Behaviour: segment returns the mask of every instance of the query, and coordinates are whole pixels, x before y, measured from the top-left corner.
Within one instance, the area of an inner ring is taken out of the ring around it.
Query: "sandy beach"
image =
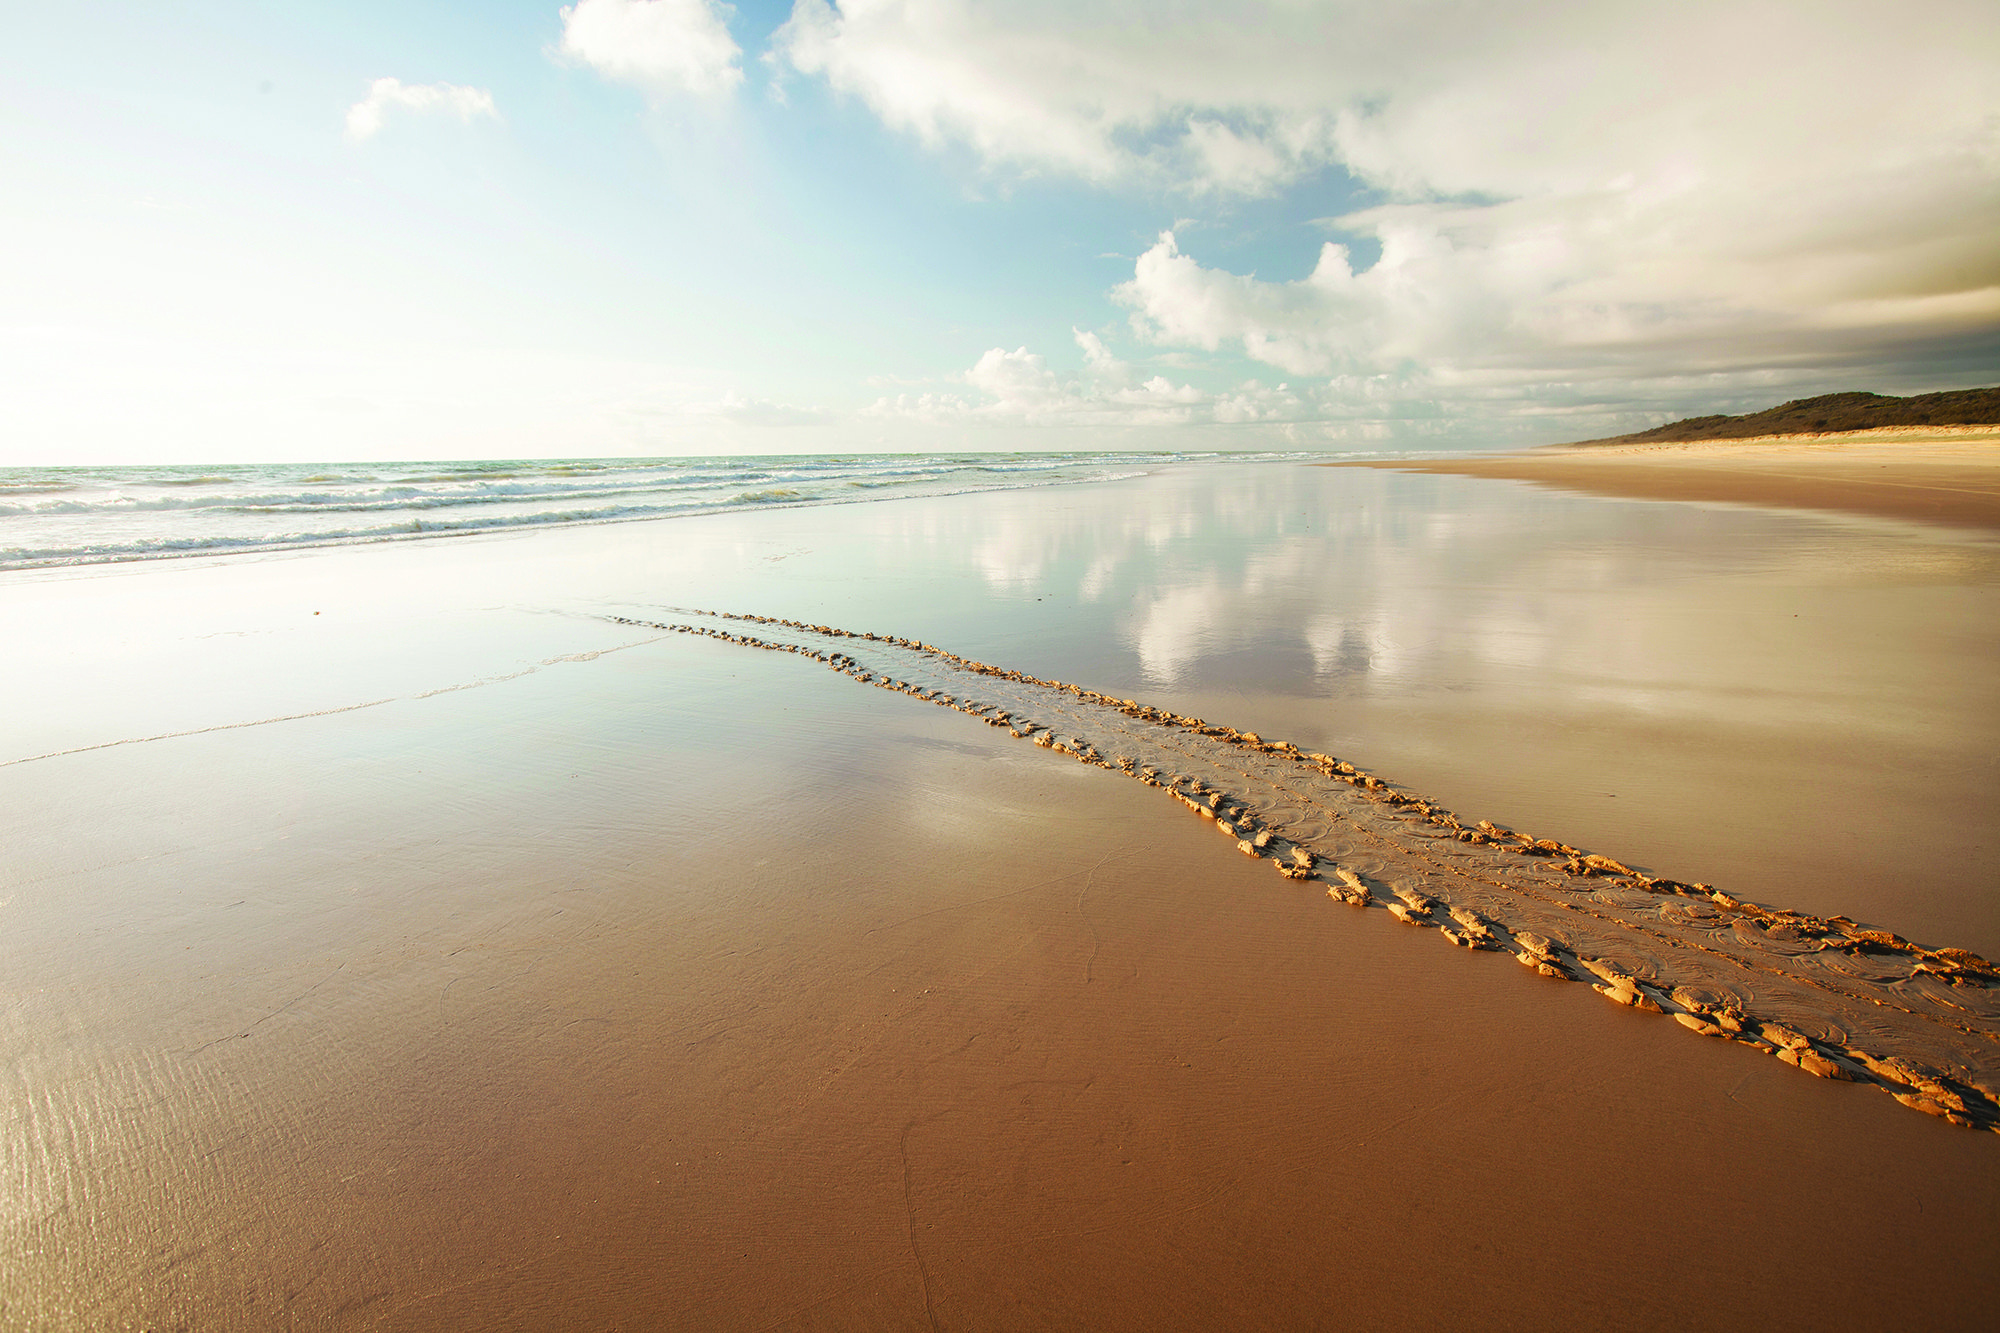
[[[2000,1137],[1902,1106],[1878,1084],[1832,1078],[1519,965],[1508,949],[1461,948],[1386,911],[1403,873],[1337,843],[1362,814],[1262,822],[1299,846],[1331,846],[1320,879],[1286,879],[1108,748],[1166,735],[1190,773],[1277,738],[1350,764],[1462,821],[1530,831],[1625,869],[1940,947],[1998,956],[2000,548],[1964,507],[1925,516],[1861,504],[1859,472],[1718,508],[1493,485],[1489,476],[1227,463],[1101,484],[368,547],[0,574],[9,698],[37,701],[6,728],[0,788],[14,827],[0,885],[8,1093],[0,1321],[15,1327],[631,1328],[1878,1327],[1909,1317],[1971,1326],[2000,1298]],[[1931,491],[1990,474],[1972,441],[1967,460],[1900,476]],[[1372,911],[1329,898],[1342,857],[1373,879]],[[1116,711],[1125,700],[1230,728],[1211,738]],[[888,635],[1033,679],[959,675],[945,657]],[[1784,447],[1743,468],[1777,487]],[[1959,1036],[1991,1044],[1992,1024],[1967,1008]],[[1325,802],[1378,798],[1336,774]]]
[[[1905,518],[1984,529],[2000,528],[2000,427],[1931,427],[1687,442],[1556,446],[1492,456],[1344,464],[1527,481],[1608,496],[1722,502]]]

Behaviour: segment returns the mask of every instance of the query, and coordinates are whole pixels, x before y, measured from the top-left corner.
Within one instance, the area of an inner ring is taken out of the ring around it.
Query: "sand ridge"
[[[1271,861],[1286,882],[1321,881],[1329,898],[1363,908],[1379,904],[1407,923],[1436,929],[1458,947],[1505,951],[1544,977],[1585,982],[1615,1003],[1670,1016],[1693,1032],[1742,1042],[1820,1077],[1878,1085],[1902,1103],[1961,1125],[2000,1132],[2000,969],[1967,950],[1929,948],[1838,916],[1824,919],[1739,900],[1708,885],[1654,876],[1608,857],[1483,821],[1467,826],[1448,810],[1329,755],[1083,688],[981,663],[917,641],[761,616],[666,608],[684,619],[612,621],[804,656],[852,678],[964,712],[1032,743],[1158,787],[1215,827],[1244,855]]]

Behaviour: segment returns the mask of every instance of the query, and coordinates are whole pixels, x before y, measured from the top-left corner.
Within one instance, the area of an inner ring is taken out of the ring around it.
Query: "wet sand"
[[[986,663],[908,639],[763,616],[676,609],[670,621],[617,621],[811,660],[852,680],[965,714],[1035,745],[1164,791],[1224,836],[1238,853],[1271,865],[1287,882],[1327,884],[1327,896],[1355,908],[1383,907],[1406,925],[1435,930],[1462,949],[1504,952],[1546,978],[1584,982],[1616,1003],[1663,1015],[1699,1034],[1736,1041],[1820,1077],[1879,1086],[1901,1103],[1966,1127],[2000,1132],[2000,967],[1962,948],[1926,946],[1839,915],[1828,918],[1744,900],[1712,886],[1652,875],[1611,857],[1481,820],[1475,824],[1332,755],[1303,751],[1293,743]]]
[[[1646,499],[1706,501],[1823,510],[1928,521],[1982,529],[2000,528],[2000,428],[1931,428],[1697,442],[1561,446],[1496,456],[1334,464],[1519,480],[1602,495]]]
[[[1780,771],[1808,809],[1857,783],[1770,742],[1705,754],[1703,789],[1674,796],[1676,760],[1645,773],[1644,710],[1614,726],[1604,702],[1526,695],[1509,670],[1464,677],[1404,647],[1308,690],[1241,608],[1315,620],[1262,536],[1234,573],[1193,495],[1236,515],[1274,513],[1263,477],[1216,476],[1061,497],[712,523],[13,581],[0,590],[16,625],[71,624],[44,663],[10,662],[15,688],[75,693],[12,731],[0,786],[18,829],[6,868],[7,1213],[0,1237],[4,1323],[61,1327],[997,1327],[1874,1326],[1925,1313],[1970,1325],[1999,1297],[2000,1142],[1600,997],[1273,874],[1160,789],[800,657],[626,623],[705,589],[741,609],[887,631],[1362,758],[1474,815],[1510,821],[1757,895],[1784,873],[1737,866],[1701,803],[1749,797]],[[1898,920],[1918,939],[1991,948],[1990,880],[1952,839],[1993,788],[1957,756],[1985,753],[1983,685],[1936,673],[1871,736],[1874,799],[1919,820],[1927,803],[1957,806],[1928,849],[1864,837],[1854,875],[1797,875],[1784,904]],[[1204,634],[1254,646],[1262,674],[1204,637],[1165,656],[1157,621],[1045,603],[1069,583],[1058,544],[1081,530],[1087,579],[1137,498],[1203,552],[1205,574],[1147,573],[1128,604],[1197,607]],[[1955,622],[1990,585],[1982,547],[1842,533],[1903,613]],[[1829,675],[1782,638],[1807,711],[1838,740],[1881,687],[1866,660]],[[1660,650],[1680,596],[1621,584],[1637,658],[1704,701],[1707,685]],[[1557,725],[1525,737],[1459,717],[1454,754],[1437,749],[1439,690],[1488,703],[1507,694]],[[1386,476],[1341,489],[1372,526],[1480,483]],[[1575,784],[1533,796],[1521,777],[1624,749],[1630,814]],[[1723,518],[1739,547],[1759,533],[1793,596],[1818,557],[1745,519]],[[1753,821],[1779,861],[1827,840],[1825,829],[1768,809]],[[866,548],[933,583],[840,582]],[[1707,605],[1765,608],[1757,580],[1694,585]],[[1844,595],[1819,589],[1813,643],[1843,640]],[[1529,525],[1544,542],[1553,515],[1595,523],[1593,502],[1552,498]],[[1474,510],[1418,509],[1415,527],[1464,530]],[[1903,865],[1935,900],[1880,884],[1879,865]],[[1516,601],[1507,614],[1563,642],[1569,631]],[[1907,796],[1893,768],[1931,768]]]

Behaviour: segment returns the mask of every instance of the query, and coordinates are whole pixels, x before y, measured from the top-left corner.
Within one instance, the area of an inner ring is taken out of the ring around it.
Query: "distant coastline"
[[[1737,416],[1713,415],[1689,418],[1629,434],[1557,445],[1550,448],[1594,448],[1603,446],[1710,441],[1748,442],[1840,437],[1879,438],[1894,434],[1915,438],[1962,433],[1971,428],[2000,429],[2000,386],[1899,397],[1863,392],[1844,392],[1790,401],[1764,411]]]
[[[1783,432],[1743,436],[1706,436],[1682,439],[1661,437],[1644,438],[1629,436],[1537,446],[1518,455],[1526,457],[1566,452],[1643,454],[1652,451],[1706,447],[1710,450],[1781,444],[1900,443],[1978,441],[2000,438],[2000,424],[1964,424],[1954,425],[1883,426],[1861,429]]]
[[[2000,387],[1900,398],[1849,392],[1796,401],[1752,415],[1698,417],[1619,437],[1450,459],[1355,461],[1332,464],[1514,480],[1618,498],[1730,503],[1841,512],[2000,532]]]

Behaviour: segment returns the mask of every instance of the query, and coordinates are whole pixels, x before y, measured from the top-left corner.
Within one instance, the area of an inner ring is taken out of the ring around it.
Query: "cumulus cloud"
[[[656,95],[685,94],[707,97],[726,95],[742,82],[741,49],[727,29],[735,8],[718,0],[580,0],[560,11],[563,23],[562,53],[592,67],[608,78],[638,86]]]
[[[963,377],[969,384],[991,396],[1008,413],[1023,415],[1033,414],[1059,402],[1063,392],[1054,374],[1047,368],[1044,358],[1023,347],[1011,352],[998,348],[989,349]]]
[[[885,122],[929,142],[964,141],[992,161],[1063,170],[1102,180],[1126,175],[1177,176],[1192,184],[1261,189],[1325,161],[1329,129],[1309,62],[1279,47],[1303,29],[1320,49],[1340,16],[1288,5],[1275,17],[1220,0],[1175,5],[1169,15],[1145,0],[1019,0],[1003,7],[950,0],[797,0],[791,18],[772,39],[773,56],[864,100]],[[1298,86],[1285,91],[1262,73],[1275,60]]]
[[[392,107],[415,113],[444,113],[467,123],[479,116],[498,118],[497,108],[489,91],[446,83],[423,85],[406,85],[396,78],[385,77],[373,80],[368,96],[350,107],[346,116],[346,131],[350,138],[360,140],[371,137],[382,129]]]
[[[1129,376],[1129,368],[1111,352],[1096,333],[1072,328],[1073,339],[1085,356],[1086,368],[1094,376],[1100,378],[1120,378]]]
[[[1294,375],[1381,374],[1420,366],[1437,384],[1787,373],[1924,358],[1928,347],[2000,336],[2000,13],[1986,0],[1928,0],[1897,8],[1863,0],[1560,3],[1184,0],[1165,19],[1148,0],[1021,0],[1003,7],[945,0],[799,0],[773,45],[778,58],[867,104],[883,122],[929,143],[967,145],[994,168],[1050,172],[1207,198],[1268,194],[1343,172],[1369,205],[1327,221],[1332,236],[1307,279],[1276,283],[1203,265],[1163,236],[1117,292],[1143,335],[1164,345],[1237,351]],[[1381,257],[1357,267],[1358,240]]]
[[[1225,393],[1213,394],[1157,374],[1141,380],[1131,365],[1115,356],[1096,333],[1073,329],[1074,340],[1086,356],[1082,375],[1064,377],[1050,367],[1043,356],[1026,348],[989,350],[958,379],[976,392],[973,396],[955,392],[905,393],[878,399],[866,415],[968,424],[1025,425],[1128,426],[1298,421],[1307,414],[1305,401],[1286,384],[1270,388],[1252,379]]]
[[[1134,279],[1116,289],[1113,297],[1136,308],[1135,328],[1150,341],[1198,346],[1214,352],[1226,341],[1240,342],[1246,355],[1301,375],[1330,373],[1352,345],[1369,336],[1367,298],[1358,294],[1345,247],[1327,243],[1311,276],[1295,282],[1273,283],[1204,268],[1179,250],[1172,231],[1166,233],[1136,260]]]

